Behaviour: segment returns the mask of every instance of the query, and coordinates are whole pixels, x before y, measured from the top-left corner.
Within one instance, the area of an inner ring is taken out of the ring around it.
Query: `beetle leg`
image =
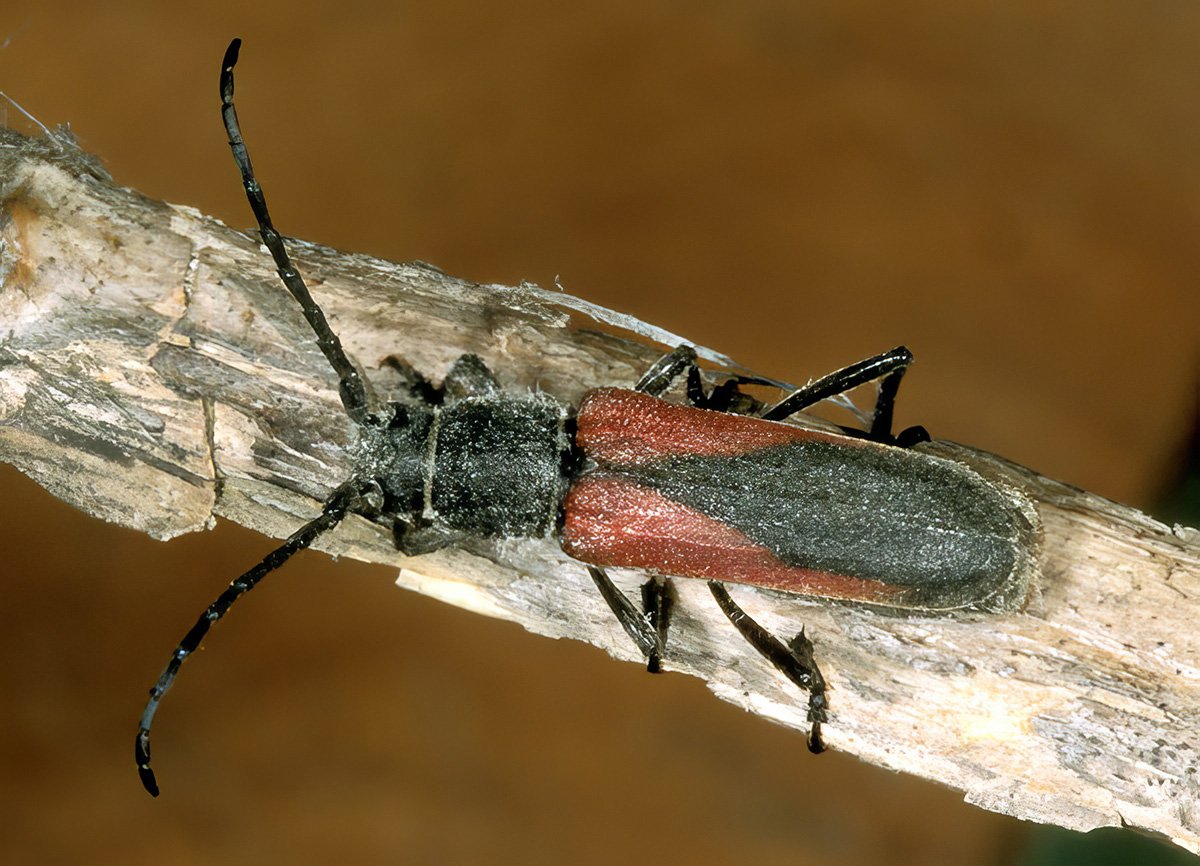
[[[442,388],[447,397],[455,398],[492,394],[500,390],[500,384],[495,375],[478,355],[464,354],[452,364],[443,381]]]
[[[763,408],[762,402],[740,390],[740,385],[758,385],[785,388],[789,387],[777,381],[754,376],[733,375],[706,393],[695,351],[690,345],[683,344],[664,356],[650,368],[633,389],[657,397],[664,393],[678,377],[686,371],[685,393],[689,406],[736,414],[757,416]]]
[[[402,386],[410,397],[422,404],[429,405],[441,404],[443,396],[441,388],[435,386],[428,381],[424,375],[398,356],[393,355],[383,359],[380,366],[386,366],[400,376]]]
[[[661,395],[675,380],[678,376],[686,370],[689,376],[689,398],[691,398],[692,371],[695,371],[695,383],[699,384],[696,351],[691,345],[683,344],[664,356],[648,369],[633,389],[656,397]]]
[[[712,388],[703,404],[692,402],[699,407],[732,414],[753,416],[757,417],[767,404],[740,390],[741,385],[761,385],[777,387],[780,383],[756,377],[735,376],[729,378]]]
[[[760,417],[769,420],[782,420],[821,401],[847,392],[861,385],[882,378],[867,438],[879,442],[910,445],[930,439],[922,427],[908,428],[897,437],[891,435],[895,399],[902,378],[913,359],[912,352],[901,346],[827,375],[797,390],[761,413]]]
[[[670,616],[674,603],[673,583],[668,579],[657,575],[650,578],[641,588],[642,601],[646,619],[655,632],[660,653],[665,652]],[[660,672],[657,662],[652,669],[648,663],[648,669],[653,673]]]
[[[456,532],[427,524],[415,524],[397,519],[393,525],[393,539],[397,549],[406,556],[415,557],[438,551],[461,543],[469,537],[464,533]]]
[[[891,433],[896,395],[903,376],[913,359],[911,352],[902,346],[836,371],[794,391],[780,401],[765,408],[758,400],[740,390],[740,385],[763,385],[787,387],[773,380],[750,376],[732,376],[706,394],[702,381],[695,351],[691,346],[684,344],[664,356],[649,369],[634,389],[657,397],[664,393],[678,377],[686,371],[686,396],[691,406],[725,412],[757,416],[769,420],[782,420],[819,402],[848,392],[861,385],[881,379],[870,428],[866,431],[844,428],[847,432],[873,441],[907,447],[930,440],[929,434],[920,426],[909,427],[894,437]]]
[[[445,375],[440,386],[435,386],[428,381],[423,374],[398,356],[388,356],[382,363],[400,375],[405,388],[413,398],[427,404],[436,405],[443,403],[447,398],[456,399],[493,394],[502,389],[495,375],[479,356],[472,354],[464,354],[454,361]]]
[[[749,616],[730,596],[722,583],[709,579],[708,585],[720,608],[743,637],[761,654],[792,682],[809,693],[808,720],[812,723],[807,746],[814,754],[824,750],[820,729],[827,716],[826,683],[815,661],[812,642],[802,631],[785,645]]]
[[[693,407],[714,409],[718,411],[736,412],[745,407],[747,399],[754,404],[751,408],[758,408],[756,401],[738,390],[738,384],[757,382],[758,380],[747,377],[732,377],[713,389],[711,393],[705,392],[694,348],[684,343],[664,356],[647,371],[635,386],[635,390],[657,397],[667,390],[679,376],[686,371],[685,392],[688,403]]]
[[[588,570],[602,596],[619,622],[647,659],[647,670],[652,673],[660,673],[670,604],[665,587],[654,590],[660,600],[645,615],[614,585],[602,569],[589,565]],[[647,589],[654,579],[643,588],[643,599],[647,598]]]
[[[895,349],[870,358],[829,374],[797,390],[763,412],[761,417],[768,420],[781,420],[815,404],[885,376],[885,385],[881,386],[872,427],[873,434],[878,424],[886,423],[889,433],[895,395],[904,372],[913,360],[911,352],[902,346]]]

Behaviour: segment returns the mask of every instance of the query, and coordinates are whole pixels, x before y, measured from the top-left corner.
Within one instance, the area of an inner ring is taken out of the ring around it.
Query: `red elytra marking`
[[[877,581],[802,569],[786,565],[742,533],[710,517],[672,501],[625,478],[598,471],[580,478],[571,488],[565,501],[565,520],[561,535],[563,551],[575,559],[601,566],[628,567],[681,577],[706,578],[831,598],[895,604],[907,590]]]
[[[605,465],[636,465],[670,455],[689,454],[716,456],[733,456],[768,447],[798,440],[821,440],[847,447],[862,448],[869,444],[862,440],[803,429],[777,422],[675,404],[635,391],[605,388],[591,391],[584,398],[578,410],[576,442],[589,457]]]

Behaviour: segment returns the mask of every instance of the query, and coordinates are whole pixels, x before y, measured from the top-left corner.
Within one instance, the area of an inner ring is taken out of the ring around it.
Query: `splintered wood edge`
[[[256,242],[191,209],[165,204],[120,187],[64,133],[34,140],[1,129],[0,456],[57,496],[94,516],[164,538],[210,526],[217,515],[279,538],[316,514],[320,503],[349,471],[353,428],[341,409],[334,380],[294,303],[281,289],[269,258]],[[827,743],[876,764],[942,782],[987,809],[1079,830],[1123,824],[1200,851],[1196,733],[1200,719],[1200,663],[1194,632],[1200,609],[1200,539],[1195,530],[1165,526],[1139,513],[963,446],[939,442],[924,447],[1022,491],[1033,502],[1044,527],[1037,585],[1025,610],[1013,614],[901,615],[732,586],[734,598],[772,632],[787,638],[804,625],[831,686]],[[664,348],[644,344],[659,332],[633,323],[633,340],[584,320],[580,304],[553,304],[556,292],[474,284],[421,264],[397,265],[290,241],[296,261],[344,342],[381,399],[399,385],[383,359],[395,355],[437,379],[462,352],[477,352],[512,390],[539,388],[569,402],[597,384],[631,384]],[[505,541],[471,552],[449,550],[412,560],[399,555],[382,529],[354,516],[315,546],[327,552],[397,566],[399,585],[548,636],[586,640],[622,659],[642,661],[579,566],[551,540]],[[680,580],[667,667],[705,678],[716,695],[781,724],[807,729],[807,698],[742,643],[699,581]],[[613,580],[633,593],[645,576],[616,569]]]

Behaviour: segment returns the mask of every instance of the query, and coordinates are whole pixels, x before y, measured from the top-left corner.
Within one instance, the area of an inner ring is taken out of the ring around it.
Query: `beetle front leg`
[[[442,388],[447,397],[459,399],[472,396],[485,396],[497,393],[502,389],[495,375],[481,358],[474,354],[463,354],[452,364],[443,381]]]

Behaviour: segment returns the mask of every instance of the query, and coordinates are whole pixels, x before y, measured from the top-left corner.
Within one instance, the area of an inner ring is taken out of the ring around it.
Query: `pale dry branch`
[[[164,539],[207,526],[218,515],[279,538],[296,528],[348,473],[352,426],[339,405],[334,378],[258,243],[197,212],[119,188],[66,137],[31,139],[0,130],[0,414],[0,455],[59,497],[93,515]],[[733,594],[748,611],[778,635],[806,626],[831,685],[827,743],[879,765],[941,781],[987,809],[1080,830],[1121,823],[1200,848],[1197,765],[1200,718],[1200,657],[1193,631],[1200,616],[1200,542],[1195,531],[1164,526],[1141,514],[962,446],[941,442],[924,447],[1006,479],[1034,499],[1045,528],[1039,590],[1025,612],[1010,615],[902,616],[737,587]],[[385,359],[395,354],[436,379],[464,351],[479,353],[512,389],[539,388],[569,402],[597,384],[631,384],[662,350],[589,327],[537,289],[477,285],[421,264],[397,265],[296,242],[291,247],[319,302],[381,398],[400,385]],[[474,555],[457,550],[405,560],[378,526],[354,517],[318,547],[399,568],[398,584],[546,635],[586,640],[631,661],[637,655],[578,564],[565,557],[552,540],[508,542]],[[715,694],[780,723],[805,729],[807,699],[741,642],[701,585],[681,580],[668,665],[706,679]],[[634,591],[642,576],[617,572],[618,583]]]

